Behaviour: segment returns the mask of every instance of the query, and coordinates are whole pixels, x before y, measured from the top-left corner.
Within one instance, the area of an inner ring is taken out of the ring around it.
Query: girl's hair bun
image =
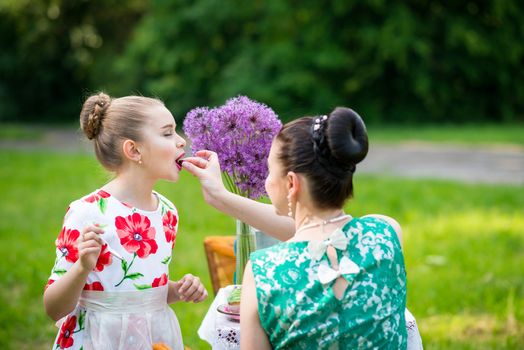
[[[326,132],[326,137],[332,157],[341,163],[354,168],[354,166],[360,162],[366,157],[368,150],[368,138],[366,128],[362,118],[356,112],[349,108],[343,107],[337,107],[330,114]]]
[[[92,140],[96,138],[100,133],[102,129],[103,121],[105,117],[107,109],[111,103],[111,97],[104,93],[99,93],[91,96],[85,101],[80,114],[80,121],[81,127],[88,139]]]

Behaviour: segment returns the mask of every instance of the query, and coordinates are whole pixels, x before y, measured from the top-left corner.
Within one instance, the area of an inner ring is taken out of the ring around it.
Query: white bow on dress
[[[341,258],[338,270],[335,270],[328,266],[327,263],[321,263],[318,269],[318,278],[322,284],[327,284],[331,282],[337,278],[343,275],[352,274],[358,274],[360,270],[359,266],[351,260],[345,256]]]
[[[316,260],[320,259],[326,251],[328,246],[332,246],[337,249],[341,250],[345,249],[348,243],[348,239],[340,228],[337,228],[328,238],[322,241],[310,241],[308,244],[308,249],[313,259]]]

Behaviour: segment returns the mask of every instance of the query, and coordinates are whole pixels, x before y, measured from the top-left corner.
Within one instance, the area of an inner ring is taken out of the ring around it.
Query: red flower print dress
[[[78,239],[83,228],[89,225],[98,225],[104,229],[102,237],[105,242],[93,271],[89,274],[77,307],[61,321],[60,328],[52,349],[87,350],[152,349],[152,343],[165,343],[173,349],[183,349],[180,327],[172,309],[167,304],[167,286],[169,278],[168,266],[177,235],[178,221],[177,210],[171,202],[157,192],[153,192],[158,199],[158,208],[154,211],[143,211],[120,201],[103,190],[98,190],[71,204],[65,216],[62,229],[55,243],[57,257],[48,282],[48,286],[63,276],[78,259]]]

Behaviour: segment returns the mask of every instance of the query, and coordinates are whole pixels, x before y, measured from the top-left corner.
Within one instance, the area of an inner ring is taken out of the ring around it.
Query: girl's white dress
[[[98,350],[151,349],[153,343],[163,343],[174,350],[184,349],[178,321],[173,311],[167,304],[167,285],[169,278],[168,266],[177,234],[178,222],[177,210],[171,202],[155,191],[159,204],[155,211],[143,211],[120,201],[103,190],[98,190],[70,204],[64,219],[63,227],[56,241],[56,249],[57,257],[48,282],[49,285],[61,278],[78,259],[78,239],[83,228],[89,225],[97,225],[103,228],[105,232],[101,236],[105,242],[96,265],[88,277],[77,306],[72,312],[59,322],[59,330],[52,349],[87,350],[94,349]]]

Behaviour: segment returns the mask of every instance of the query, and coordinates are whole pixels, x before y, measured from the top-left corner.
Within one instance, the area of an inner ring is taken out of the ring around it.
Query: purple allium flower
[[[258,199],[265,195],[264,182],[268,172],[267,165],[267,159],[271,145],[273,139],[279,131],[282,125],[278,117],[271,108],[264,104],[252,100],[243,95],[227,100],[225,104],[217,108],[199,107],[192,110],[185,117],[183,130],[191,142],[191,147],[193,152],[204,149],[215,151],[218,155],[222,171],[231,179],[235,187],[229,189],[252,199]]]

